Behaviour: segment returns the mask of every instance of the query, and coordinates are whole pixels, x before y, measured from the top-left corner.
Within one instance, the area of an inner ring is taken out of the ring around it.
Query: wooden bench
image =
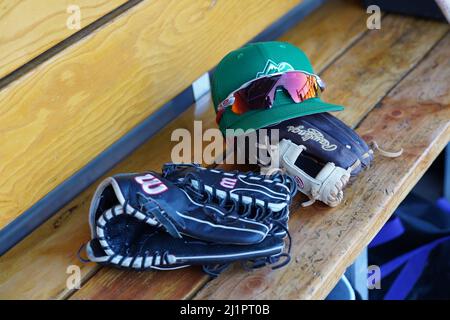
[[[148,132],[159,128],[160,119],[150,124],[147,130],[141,130],[115,151],[115,157],[107,156],[99,159],[108,149],[157,112],[162,105],[190,86],[193,81],[213,68],[227,52],[246,43],[274,22],[300,4],[302,0],[262,1],[256,6],[249,2],[227,1],[123,1],[81,1],[78,6],[86,24],[101,16],[79,34],[67,29],[65,20],[69,17],[65,5],[48,5],[43,1],[26,1],[17,7],[7,2],[0,7],[0,17],[7,27],[6,40],[0,44],[0,59],[9,62],[0,72],[3,88],[0,92],[0,122],[2,146],[0,156],[0,175],[9,183],[0,185],[0,254],[6,243],[13,239],[18,240],[36,227],[130,152],[130,144],[138,145]],[[25,27],[14,22],[18,20],[18,12],[27,12],[31,17]],[[23,68],[3,78],[20,64],[26,62]],[[73,38],[51,47],[55,43],[69,35]],[[167,116],[173,115],[173,110],[168,110]],[[248,14],[255,18],[246,19]],[[233,23],[237,19],[243,23]]]
[[[102,267],[92,263],[83,264],[78,261],[76,253],[80,245],[89,239],[87,211],[97,181],[21,242],[0,258],[0,298],[81,299],[213,299],[222,298],[245,299],[322,299],[332,289],[345,270],[375,235],[410,190],[449,141],[450,103],[450,28],[445,24],[388,14],[383,16],[381,30],[367,31],[365,21],[367,15],[357,1],[334,0],[325,4],[280,38],[301,47],[311,59],[315,69],[328,84],[324,100],[348,106],[338,117],[357,130],[367,141],[374,140],[390,149],[405,148],[404,156],[394,160],[376,157],[374,165],[363,173],[347,190],[344,203],[336,208],[328,208],[318,203],[309,208],[300,208],[301,196],[294,202],[289,226],[293,240],[292,261],[287,267],[274,271],[268,268],[247,272],[238,267],[232,268],[213,280],[194,267],[170,272],[130,272]],[[211,103],[207,95],[106,174],[160,168],[162,163],[170,160],[170,150],[174,143],[168,143],[172,130],[182,127],[192,130],[194,119],[202,120],[204,129],[215,126]],[[83,282],[80,290],[69,290],[66,286],[68,265],[80,265]]]

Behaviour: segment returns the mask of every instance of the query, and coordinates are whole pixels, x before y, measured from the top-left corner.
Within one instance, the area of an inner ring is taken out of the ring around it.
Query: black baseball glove
[[[134,269],[172,269],[196,264],[204,266],[205,271],[214,274],[233,261],[248,261],[254,266],[276,263],[281,257],[289,256],[285,253],[285,240],[290,203],[295,190],[295,185],[290,178],[282,175],[274,175],[273,179],[252,174],[230,173],[205,169],[195,165],[180,165],[168,164],[164,166],[162,175],[152,172],[137,174],[123,174],[105,179],[98,188],[92,200],[90,211],[90,222],[92,239],[87,245],[87,253],[90,260],[105,264]]]
[[[308,196],[310,200],[307,205],[319,200],[330,206],[337,206],[343,200],[343,191],[351,176],[356,176],[365,168],[369,166],[373,158],[373,153],[364,140],[352,129],[329,113],[320,113],[287,120],[264,129],[268,132],[265,141],[259,141],[258,147],[267,150],[271,157],[271,161],[278,160],[278,165],[286,170],[286,172],[294,178],[300,191]],[[277,130],[278,144],[270,142],[273,130]],[[258,162],[264,166],[272,166],[274,163],[264,163]]]

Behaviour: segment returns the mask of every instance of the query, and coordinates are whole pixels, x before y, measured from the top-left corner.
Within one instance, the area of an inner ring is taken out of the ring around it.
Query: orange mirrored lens
[[[234,96],[235,98],[233,105],[231,106],[231,110],[236,114],[242,114],[250,110],[249,106],[247,102],[242,96],[239,92],[236,92]]]

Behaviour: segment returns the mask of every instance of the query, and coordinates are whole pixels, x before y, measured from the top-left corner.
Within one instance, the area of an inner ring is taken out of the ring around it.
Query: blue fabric
[[[400,273],[394,281],[384,298],[384,300],[404,300],[416,283],[425,268],[428,256],[428,252],[424,252],[421,254],[417,255],[410,259],[407,263],[403,268]]]
[[[394,217],[394,218],[387,222],[380,231],[371,242],[368,247],[371,248],[381,245],[394,239],[397,238],[403,234],[405,230],[401,221],[398,217]]]
[[[450,236],[448,236],[434,241],[398,257],[388,262],[380,267],[382,278],[383,278],[389,275],[395,270],[404,264],[405,264],[403,268],[391,286],[388,292],[384,298],[386,300],[401,300],[405,299],[421,275],[426,266],[430,252],[437,246],[442,243],[450,240]]]
[[[450,203],[444,199],[439,199],[435,205],[409,195],[402,205],[396,210],[395,215],[382,229],[369,246],[369,254],[370,264],[380,265],[382,281],[382,290],[370,290],[371,299],[397,300],[426,298],[433,294],[435,298],[450,298],[450,272],[450,261],[448,257],[450,253]]]
[[[437,200],[436,204],[442,211],[448,213],[446,214],[450,214],[450,203],[447,199],[443,198],[441,198]]]

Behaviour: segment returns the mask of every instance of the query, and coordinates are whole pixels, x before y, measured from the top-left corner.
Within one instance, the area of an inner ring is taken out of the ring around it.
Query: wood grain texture
[[[107,268],[101,270],[94,264],[81,264],[76,258],[76,252],[81,244],[89,239],[87,215],[89,203],[97,183],[88,189],[61,210],[51,219],[3,256],[0,260],[0,298],[35,298],[44,299],[65,298],[69,293],[65,286],[67,276],[64,272],[69,264],[80,265],[85,282],[97,272],[99,272],[73,295],[74,299],[102,298],[109,292],[106,288],[116,288],[114,297],[108,297],[117,299],[133,297],[136,293],[135,287],[139,289],[141,298],[153,298],[146,291],[154,292],[152,287],[140,285],[147,282],[147,277],[153,280],[155,290],[164,291],[166,295],[159,295],[158,298],[185,298],[191,295],[191,290],[167,292],[164,288],[169,284],[156,281],[159,277],[154,278],[152,273],[123,273]],[[332,0],[296,26],[289,34],[302,34],[301,39],[306,42],[302,47],[308,55],[316,58],[312,62],[316,70],[320,71],[337,57],[341,49],[346,47],[365,30],[365,24],[355,24],[355,21],[364,19],[365,15],[364,11],[354,10],[360,6],[357,1],[338,1]],[[215,127],[213,111],[208,101],[202,101],[196,109],[192,108],[172,123],[160,133],[107,174],[111,175],[117,172],[139,171],[159,168],[162,163],[170,159],[170,132],[177,128],[187,128],[192,131],[192,120],[197,119],[203,120],[203,128]],[[335,15],[336,26],[325,24],[316,26],[322,35],[328,35],[321,38],[322,46],[318,48],[314,41],[310,41],[308,29],[322,12]],[[192,271],[183,270],[191,275],[191,281],[195,280],[199,284],[208,279],[202,274],[192,273]],[[335,43],[335,33],[348,35]],[[331,46],[331,42],[338,46],[334,51]],[[348,11],[353,12],[352,19],[348,17]],[[33,274],[33,280],[30,284],[29,274]],[[290,41],[290,35],[281,39]],[[336,6],[332,3],[342,3],[342,6]],[[302,42],[293,42],[298,46]],[[207,113],[201,113],[206,107]],[[323,50],[326,46],[331,49]]]
[[[323,95],[323,100],[339,104],[347,107],[343,112],[339,112],[338,117],[345,122],[355,126],[386,94],[396,83],[410,71],[449,29],[449,25],[397,15],[387,15],[381,21],[381,30],[371,30],[356,44],[330,66],[321,76],[325,80],[327,87]]]
[[[60,299],[65,297],[71,292],[66,286],[67,277],[66,270],[69,265],[79,265],[83,283],[100,269],[98,265],[94,263],[82,264],[77,257],[77,252],[81,245],[89,240],[88,212],[91,199],[96,187],[103,177],[82,193],[62,209],[54,216],[0,258],[0,299]],[[162,164],[170,160],[170,150],[177,142],[171,142],[171,133],[178,128],[186,128],[192,132],[193,120],[202,120],[205,128],[213,126],[214,118],[210,98],[205,96],[197,105],[190,108],[156,135],[148,142],[134,152],[126,159],[113,168],[105,177],[121,172],[137,172],[147,170],[160,170]],[[158,277],[153,280],[154,284],[158,287]],[[125,287],[131,290],[133,287]],[[170,294],[165,296],[171,298]]]
[[[80,9],[81,14],[80,18],[80,27],[83,28],[106,14],[126,2],[125,0],[28,0],[22,1],[6,0],[0,2],[0,79],[79,30],[71,29],[68,28],[66,23],[71,14],[67,12],[68,5],[77,5]]]
[[[78,291],[70,299],[83,300],[90,299],[103,300],[119,300],[123,299],[144,300],[150,300],[185,299],[190,297],[200,290],[209,279],[204,273],[200,267],[189,267],[191,268],[175,270],[173,272],[161,271],[125,272],[121,270],[107,268],[103,268]]]
[[[367,15],[361,8],[361,2],[358,0],[330,0],[324,5],[316,10],[308,18],[303,21],[296,27],[286,32],[279,40],[295,43],[300,48],[308,53],[308,57],[313,63],[313,67],[316,72],[321,71],[316,67],[321,66],[321,70],[327,66],[337,57],[350,47],[350,44],[358,40],[367,31],[366,24]]]
[[[392,213],[450,140],[450,33],[439,44],[426,59],[395,87],[376,109],[369,113],[357,130],[366,140],[375,140],[390,149],[404,148],[405,152],[401,158],[389,159],[377,156],[374,165],[366,171],[347,189],[344,203],[336,208],[328,208],[319,204],[306,208],[292,210],[290,228],[293,244],[292,256],[293,260],[285,269],[273,271],[267,268],[250,273],[245,273],[235,268],[208,283],[204,289],[199,292],[196,299],[323,299],[336,283],[346,268],[377,233]]]
[[[2,145],[0,152],[0,176],[9,183],[0,185],[0,227],[4,226],[87,163],[163,104],[187,87],[197,78],[216,64],[225,53],[245,43],[302,1],[300,0],[261,1],[255,2],[234,0],[213,2],[204,0],[178,1],[157,1],[145,0],[115,19],[34,69],[22,78],[0,91],[0,134]]]

